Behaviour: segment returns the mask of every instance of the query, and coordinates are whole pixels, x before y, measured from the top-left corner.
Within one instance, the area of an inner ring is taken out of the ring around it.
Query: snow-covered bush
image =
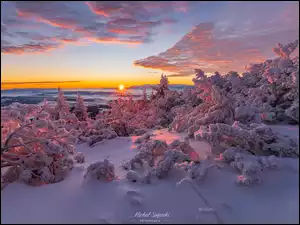
[[[157,163],[156,167],[153,168],[153,172],[152,172],[156,177],[160,179],[165,178],[168,174],[170,170],[174,168],[175,163],[180,163],[186,160],[188,160],[188,155],[183,153],[183,152],[176,150],[167,150],[164,154],[163,158],[157,162]]]
[[[225,162],[230,162],[235,160],[235,157],[237,153],[242,151],[241,149],[234,147],[232,147],[227,149],[222,153],[220,155],[220,159]]]
[[[38,185],[58,182],[64,179],[68,172],[73,166],[74,162],[73,155],[75,152],[75,143],[76,137],[74,136],[64,128],[66,124],[65,120],[61,119],[52,121],[49,113],[44,111],[47,106],[46,101],[44,105],[28,105],[16,103],[9,106],[1,108],[1,166],[5,171],[2,175],[2,181],[4,186],[11,181],[22,180],[31,185]]]
[[[155,177],[159,179],[165,178],[174,167],[178,168],[177,164],[181,164],[186,161],[193,160],[191,157],[193,150],[187,141],[181,142],[177,140],[168,145],[164,142],[157,140],[142,139],[144,140],[138,145],[139,153],[129,161],[124,164],[123,168],[131,171],[126,178],[134,182],[150,183],[151,178]],[[144,167],[148,172],[144,175],[140,175],[136,172],[131,172],[136,170],[139,167]],[[195,162],[199,162],[198,157]]]
[[[209,160],[203,160],[197,163],[193,162],[177,164],[176,167],[184,169],[187,173],[185,178],[184,178],[180,181],[177,183],[177,186],[184,182],[186,180],[190,181],[194,180],[198,182],[200,181],[200,182],[204,180],[206,177],[209,169],[216,167],[219,168],[215,163],[209,164],[208,163]]]
[[[86,121],[80,121],[71,128],[73,129],[69,131],[77,138],[77,143],[86,143],[90,146],[93,146],[98,143],[106,139],[112,139],[118,136],[116,132],[114,130],[110,125],[103,122],[103,119],[92,120],[88,118]]]
[[[289,117],[298,122],[299,122],[299,99],[300,98],[296,99],[290,107],[285,110],[285,115]]]
[[[215,75],[209,77],[201,70],[197,69],[194,81],[196,91],[189,90],[189,93],[185,94],[185,98],[192,99],[196,95],[205,102],[201,104],[191,106],[186,104],[181,107],[186,110],[176,111],[170,130],[175,130],[179,132],[188,131],[190,136],[202,126],[217,123],[222,123],[231,125],[235,120],[246,124],[263,122],[272,123],[283,121],[287,122],[291,119],[298,124],[299,118],[298,112],[299,106],[299,86],[297,81],[299,78],[299,62],[298,58],[290,59],[290,54],[295,50],[298,45],[298,40],[285,46],[279,44],[273,51],[280,57],[272,60],[267,60],[263,63],[257,64],[252,64],[247,67],[248,72],[246,72],[241,75],[232,71],[222,77],[217,71]],[[189,103],[189,100],[184,101]]]
[[[103,123],[112,127],[118,136],[140,135],[155,127],[167,127],[171,124],[176,113],[175,111],[182,105],[188,101],[186,97],[184,98],[182,93],[175,91],[169,90],[168,85],[168,78],[162,74],[160,84],[152,87],[154,91],[150,100],[147,99],[145,93],[143,99],[134,101],[130,94],[116,100],[110,102],[110,109],[98,117],[103,119]]]
[[[95,163],[92,163],[87,169],[87,171],[85,175],[83,176],[86,178],[96,179],[104,181],[111,181],[115,179],[116,178],[114,166],[113,164],[108,161],[110,160],[104,159],[104,161],[100,161]]]
[[[246,152],[242,152],[241,149],[233,148],[228,148],[224,152],[220,154],[220,160],[224,162],[229,164],[235,170],[241,174],[237,176],[237,184],[249,185],[261,182],[259,176],[262,171],[266,169],[271,169],[278,168],[279,166],[278,158],[274,155],[266,156],[258,156],[252,155]]]
[[[155,140],[143,139],[143,142],[138,145],[137,148],[139,149],[139,153],[132,159],[124,164],[123,168],[127,170],[133,170],[135,169],[137,164],[141,167],[146,164],[147,165],[151,167],[153,167],[155,164],[157,157],[164,155],[164,153],[168,150],[168,146],[165,141]]]
[[[110,110],[104,116],[103,123],[108,124],[116,132],[118,136],[127,136],[132,135],[137,133],[139,134],[151,127],[155,125],[156,115],[153,110],[155,109],[148,103],[140,100],[134,102],[130,96],[129,99],[124,99],[118,98],[120,99],[110,102]]]
[[[198,140],[204,140],[208,142],[212,145],[212,149],[213,153],[218,153],[223,151],[229,147],[236,147],[241,148],[250,152],[256,155],[268,155],[275,154],[279,156],[298,156],[298,151],[297,144],[292,139],[288,139],[284,137],[280,134],[273,132],[271,128],[263,124],[258,124],[244,125],[235,120],[235,123],[231,125],[217,123],[206,126],[201,126],[199,130],[194,133],[195,139]]]
[[[188,155],[183,153],[183,152],[176,150],[167,150],[161,159],[157,161],[156,165],[149,163],[147,164],[150,166],[150,170],[148,170],[147,174],[143,176],[139,175],[136,171],[133,171],[137,168],[135,167],[136,163],[140,164],[141,167],[144,163],[144,161],[152,161],[155,156],[148,151],[141,153],[137,155],[131,160],[123,166],[125,169],[129,169],[129,173],[128,171],[126,178],[131,181],[134,182],[150,183],[151,179],[153,176],[158,178],[159,179],[165,178],[168,174],[174,167],[176,163],[180,163],[186,160],[188,160]]]
[[[83,153],[81,152],[77,152],[74,156],[74,160],[78,163],[84,163],[85,162],[85,158]]]
[[[123,168],[127,170],[135,170],[138,163],[139,167],[144,167],[142,166],[146,163],[148,163],[148,165],[154,165],[154,158],[150,150],[146,149],[142,149],[140,152],[129,161],[123,164]]]
[[[191,160],[196,161],[196,162],[200,160],[199,157],[199,156],[191,146],[189,142],[189,139],[185,139],[184,141],[175,140],[169,144],[171,145],[167,146],[170,148],[168,149],[173,149],[178,150],[188,155],[190,159]]]

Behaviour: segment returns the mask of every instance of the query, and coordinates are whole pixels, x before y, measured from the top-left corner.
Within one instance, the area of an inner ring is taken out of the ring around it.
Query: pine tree
[[[147,102],[148,99],[147,98],[146,88],[144,86],[143,91],[143,98],[144,102]]]
[[[159,85],[155,86],[153,86],[153,88],[156,92],[156,95],[153,97],[160,97],[165,95],[165,91],[170,89],[168,87],[169,82],[167,76],[162,74],[161,76],[160,83]]]
[[[65,98],[64,95],[63,91],[62,91],[59,86],[58,91],[57,104],[55,110],[56,108],[57,114],[56,119],[58,119],[62,117],[64,115],[68,114],[70,112],[70,108],[68,103]]]
[[[82,121],[86,121],[88,117],[86,105],[85,107],[84,103],[84,99],[78,94],[80,93],[78,93],[76,101],[75,110],[74,108],[74,113],[79,120]]]

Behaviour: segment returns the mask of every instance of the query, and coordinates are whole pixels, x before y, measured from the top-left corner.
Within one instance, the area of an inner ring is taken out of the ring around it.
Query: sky
[[[242,2],[238,1],[199,1],[195,2],[183,1],[95,1],[89,2],[73,1],[1,1],[1,89],[20,88],[55,88],[59,86],[63,88],[88,88],[117,87],[120,83],[126,86],[158,83],[162,73],[168,75],[171,84],[192,84],[192,78],[195,69],[202,69],[207,73],[236,71],[242,73],[248,63],[257,63],[276,56],[271,50],[278,43],[286,44],[299,39],[299,1]]]

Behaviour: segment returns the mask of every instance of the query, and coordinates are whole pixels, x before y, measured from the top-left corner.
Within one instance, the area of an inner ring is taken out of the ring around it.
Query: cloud
[[[60,83],[78,83],[82,81],[39,81],[37,82],[2,82],[0,83],[6,85],[11,84],[45,84]]]
[[[188,3],[184,2],[177,2],[172,1],[168,2],[164,1],[136,1],[138,2],[132,1],[91,1],[86,3],[92,12],[98,15],[109,18],[121,18],[132,19],[141,21],[150,19],[160,17],[169,12],[176,11],[176,10],[187,11]]]
[[[17,54],[34,53],[38,53],[45,52],[50,50],[55,49],[61,46],[61,44],[53,43],[33,43],[31,44],[25,44],[16,46],[12,46],[8,44],[1,45],[1,52],[5,54]]]
[[[235,11],[228,10],[228,13],[222,14],[222,19],[211,22],[201,23],[194,27],[190,32],[186,34],[172,47],[161,53],[141,59],[135,61],[133,65],[141,67],[160,70],[171,73],[170,77],[188,76],[194,73],[194,69],[198,68],[210,73],[217,71],[223,72],[227,72],[231,70],[243,72],[247,64],[261,62],[268,58],[273,57],[272,49],[279,41],[284,44],[299,38],[299,12],[298,7],[293,7],[290,5],[275,10],[270,13],[266,10],[268,7],[270,12],[271,5],[260,5],[261,8],[257,9],[258,5],[246,9],[239,5],[239,7],[234,2],[234,7]],[[274,13],[280,15],[274,19]],[[247,10],[252,10],[250,15]],[[233,5],[230,5],[231,10]]]
[[[139,2],[105,1],[83,2],[47,1],[27,1],[25,2],[17,1],[15,2],[7,2],[1,3],[1,41],[1,52],[8,54],[20,54],[44,52],[62,47],[66,44],[71,43],[75,44],[87,40],[98,43],[119,44],[142,44],[151,42],[157,33],[156,28],[165,25],[176,23],[176,20],[172,17],[172,13],[176,12],[183,7],[187,7],[187,3],[173,2],[153,2],[147,1]]]

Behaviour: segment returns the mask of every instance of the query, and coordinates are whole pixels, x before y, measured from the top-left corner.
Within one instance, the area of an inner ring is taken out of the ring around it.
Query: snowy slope
[[[299,223],[299,217],[298,189],[299,185],[299,159],[280,159],[280,170],[265,171],[262,178],[263,184],[251,187],[245,187],[237,186],[234,182],[237,174],[229,168],[215,169],[210,170],[207,178],[203,183],[194,184],[186,182],[177,187],[175,183],[182,179],[184,175],[182,171],[173,170],[169,177],[151,184],[142,184],[130,183],[124,179],[125,171],[120,167],[123,162],[132,158],[137,152],[133,143],[136,137],[111,139],[90,148],[83,144],[77,146],[77,151],[85,153],[86,163],[77,165],[63,182],[37,187],[31,187],[21,183],[10,184],[1,194],[1,223],[8,223],[138,223],[185,223]],[[105,183],[98,181],[90,181],[83,179],[87,166],[92,163],[105,158],[109,159],[114,165],[119,179],[109,183]],[[157,130],[152,138],[166,140],[169,144],[172,140],[184,138],[185,134],[170,133],[165,130]],[[210,153],[210,146],[204,142],[192,142],[191,145],[203,158]],[[294,136],[299,133],[298,127],[281,128],[277,127],[276,129]]]

